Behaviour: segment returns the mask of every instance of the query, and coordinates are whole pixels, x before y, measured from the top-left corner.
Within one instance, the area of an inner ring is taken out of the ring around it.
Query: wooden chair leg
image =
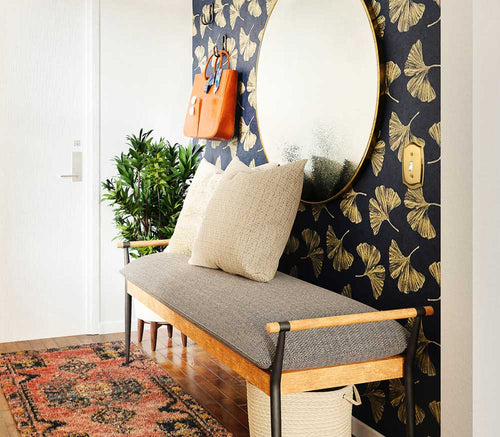
[[[137,327],[138,333],[138,342],[141,343],[143,338],[144,326],[144,321],[140,319],[138,319],[138,329]]]
[[[157,334],[158,328],[159,326],[157,322],[151,322],[150,325],[151,348],[152,352],[156,351],[157,338]]]
[[[183,347],[187,347],[187,336],[181,333],[182,343]]]
[[[173,326],[171,324],[167,324],[168,337],[171,338],[172,338],[173,334]]]

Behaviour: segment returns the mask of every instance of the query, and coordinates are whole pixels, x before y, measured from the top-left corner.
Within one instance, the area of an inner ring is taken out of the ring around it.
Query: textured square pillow
[[[170,253],[178,253],[187,255],[191,255],[192,248],[204,216],[209,201],[216,187],[224,172],[214,165],[203,159],[200,163],[187,192],[183,207],[180,214],[173,234],[166,250]],[[235,157],[228,166],[226,170],[237,171],[248,170],[247,166]]]
[[[290,234],[297,212],[302,190],[305,160],[272,168],[261,168],[257,171],[251,169],[234,171],[229,167],[221,178],[208,204],[203,221],[193,247],[190,264],[213,268],[219,268],[229,273],[237,274],[261,282],[268,282],[273,278],[277,270],[278,264]]]

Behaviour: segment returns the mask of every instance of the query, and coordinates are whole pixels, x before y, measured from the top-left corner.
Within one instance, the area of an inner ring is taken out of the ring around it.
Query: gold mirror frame
[[[319,201],[311,201],[300,199],[303,203],[312,205],[317,204],[322,204],[327,203],[341,196],[349,190],[352,186],[361,169],[364,165],[369,157],[375,144],[375,131],[378,121],[380,98],[382,91],[382,80],[384,73],[381,66],[380,59],[380,52],[376,34],[370,12],[367,5],[363,0],[359,0],[363,7],[370,27],[375,49],[377,68],[377,88],[374,115],[370,135],[362,157],[353,175],[344,187],[334,195],[327,199]],[[262,149],[269,163],[269,158],[266,152],[263,138],[260,129],[258,111],[258,85],[260,57],[262,45],[265,39],[266,30],[275,8],[279,0],[275,0],[270,10],[264,27],[257,57],[256,73],[257,79],[256,83],[257,89],[257,100],[256,109],[257,129],[262,145]]]

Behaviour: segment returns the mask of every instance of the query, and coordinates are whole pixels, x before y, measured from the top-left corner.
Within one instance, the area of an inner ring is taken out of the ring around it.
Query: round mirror
[[[278,0],[268,19],[260,50],[257,78],[257,112],[259,130],[265,153],[269,161],[282,163],[308,158],[302,200],[309,203],[321,203],[336,197],[349,188],[368,153],[376,121],[380,88],[380,71],[377,44],[370,17],[363,0]]]

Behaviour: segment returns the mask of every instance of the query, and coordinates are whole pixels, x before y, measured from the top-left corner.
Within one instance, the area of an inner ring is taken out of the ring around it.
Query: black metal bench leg
[[[281,381],[285,343],[285,333],[290,330],[290,324],[287,322],[280,322],[280,327],[281,329],[279,333],[277,346],[271,370],[270,388],[271,408],[271,437],[282,437],[281,420]]]
[[[125,365],[128,366],[130,361],[130,355],[131,333],[131,323],[132,301],[132,295],[128,294],[126,280],[125,283]],[[128,264],[130,262],[129,249],[129,244],[124,244],[124,265]]]
[[[416,437],[416,427],[415,416],[416,410],[415,405],[414,382],[414,373],[416,349],[418,344],[418,340],[422,319],[425,314],[425,310],[418,308],[417,311],[417,317],[415,318],[406,353],[404,371],[405,394],[406,410],[406,437]]]

